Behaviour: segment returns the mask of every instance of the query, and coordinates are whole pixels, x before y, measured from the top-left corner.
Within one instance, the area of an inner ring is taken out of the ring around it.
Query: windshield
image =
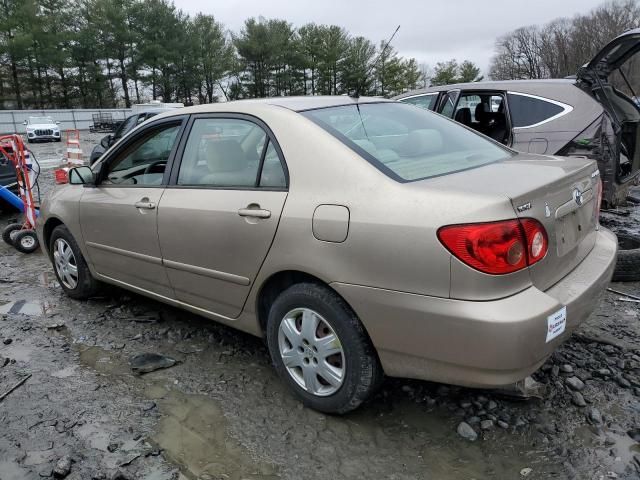
[[[32,124],[51,124],[55,123],[51,117],[29,117],[29,123]]]
[[[372,163],[386,174],[399,181],[412,181],[447,174],[480,166],[510,157],[513,153],[450,120],[421,108],[405,104],[388,102],[341,106],[306,111],[302,113]]]

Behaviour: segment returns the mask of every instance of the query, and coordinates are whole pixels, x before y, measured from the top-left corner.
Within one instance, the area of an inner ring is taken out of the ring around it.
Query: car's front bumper
[[[586,258],[570,273],[545,292],[532,286],[517,294],[495,301],[468,301],[433,297],[333,282],[332,287],[346,299],[361,319],[375,346],[386,374],[393,376],[414,378],[475,387],[493,387],[509,385],[526,377],[539,368],[558,345],[568,338],[573,330],[591,314],[611,278],[615,265],[617,249],[616,236],[604,228],[598,232],[595,246]],[[559,311],[564,305],[568,311],[565,333],[546,343],[549,316]],[[424,272],[435,276],[439,272]]]
[[[53,134],[49,135],[39,135],[32,133],[27,133],[27,136],[28,140],[33,141],[60,140],[61,136],[60,132],[54,132]]]

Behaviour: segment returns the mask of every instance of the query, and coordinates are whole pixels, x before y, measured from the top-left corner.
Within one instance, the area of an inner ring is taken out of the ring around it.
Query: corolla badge
[[[583,204],[583,199],[582,192],[577,188],[576,187],[573,191],[573,198],[577,205],[580,206]]]

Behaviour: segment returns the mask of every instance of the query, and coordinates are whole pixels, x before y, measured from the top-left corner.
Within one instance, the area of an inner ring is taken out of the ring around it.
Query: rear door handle
[[[156,204],[154,202],[146,201],[139,201],[134,204],[135,208],[151,210],[156,208]]]
[[[265,219],[270,218],[271,212],[268,210],[256,208],[243,208],[238,210],[238,215],[242,217],[249,217]]]

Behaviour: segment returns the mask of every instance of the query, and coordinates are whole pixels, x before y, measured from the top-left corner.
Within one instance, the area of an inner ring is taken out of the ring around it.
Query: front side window
[[[106,177],[102,184],[147,186],[160,185],[165,171],[170,154],[175,144],[180,125],[169,125],[154,130],[142,138],[133,142],[108,165]]]
[[[284,186],[284,175],[279,156],[262,128],[251,121],[241,119],[205,118],[195,120],[188,138],[179,170],[177,184],[187,186],[226,187],[277,187]]]
[[[302,113],[393,178],[400,181],[412,181],[477,167],[511,157],[513,153],[458,125],[431,112],[400,103],[384,103],[349,105],[311,110]]]
[[[563,113],[567,109],[560,104],[537,97],[512,93],[508,93],[508,100],[509,110],[513,127],[529,127],[549,120],[554,117]]]
[[[437,93],[433,93],[400,99],[401,102],[412,104],[425,109],[431,110],[435,110],[439,93],[435,92]]]

